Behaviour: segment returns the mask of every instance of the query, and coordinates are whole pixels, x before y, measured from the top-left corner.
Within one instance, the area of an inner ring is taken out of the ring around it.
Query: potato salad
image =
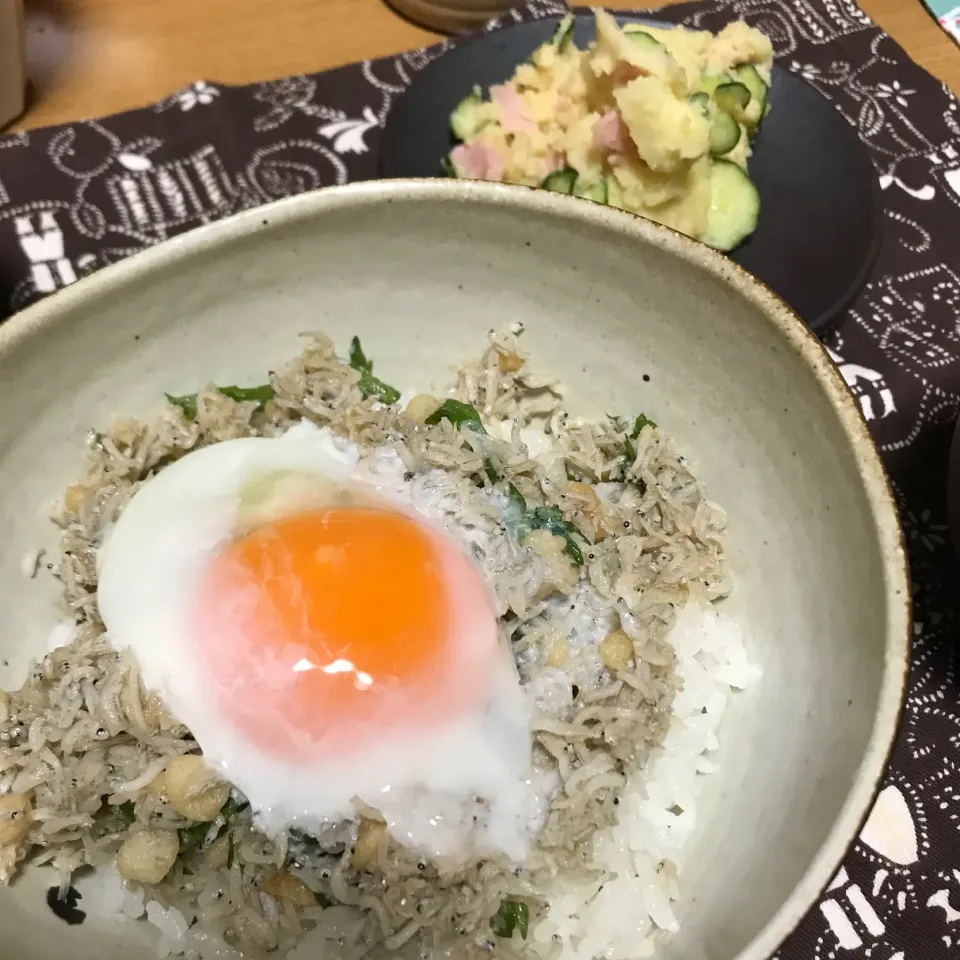
[[[608,12],[597,9],[595,42],[583,51],[574,44],[574,16],[564,16],[552,38],[516,69],[511,79],[484,92],[478,86],[454,109],[450,126],[458,143],[445,160],[451,176],[523,184],[578,196],[643,215],[726,252],[753,234],[760,214],[760,197],[747,172],[753,144],[770,109],[769,96],[773,55],[771,42],[762,32],[738,20],[717,33],[633,23],[620,26]]]

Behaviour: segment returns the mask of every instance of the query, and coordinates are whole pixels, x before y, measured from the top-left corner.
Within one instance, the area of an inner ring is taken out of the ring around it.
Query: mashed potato
[[[524,184],[577,195],[641,214],[726,251],[753,233],[759,213],[759,197],[746,172],[752,143],[767,112],[773,53],[770,41],[763,33],[737,20],[716,34],[682,28],[662,29],[634,23],[621,28],[610,14],[596,9],[596,42],[582,51],[572,42],[573,16],[564,17],[550,41],[537,49],[506,83],[490,87],[486,100],[478,87],[454,110],[450,126],[460,142],[447,157],[447,169],[453,176]]]

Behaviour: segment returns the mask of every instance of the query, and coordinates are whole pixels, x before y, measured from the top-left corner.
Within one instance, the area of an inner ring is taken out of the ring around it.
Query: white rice
[[[634,774],[621,795],[618,824],[601,832],[595,840],[596,861],[606,864],[608,873],[587,884],[558,881],[546,914],[531,930],[529,947],[541,957],[586,960],[638,960],[653,954],[658,931],[673,932],[679,926],[671,904],[681,898],[675,866],[685,843],[697,828],[696,794],[698,776],[719,769],[708,755],[718,747],[716,732],[733,691],[750,687],[759,677],[759,670],[747,660],[740,625],[714,608],[690,604],[678,611],[676,624],[669,635],[678,655],[677,673],[685,685],[675,698],[671,725],[662,747],[656,750],[646,767]]]

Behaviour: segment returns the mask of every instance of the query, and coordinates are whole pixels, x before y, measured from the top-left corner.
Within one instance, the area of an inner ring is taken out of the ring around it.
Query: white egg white
[[[232,536],[243,490],[255,478],[271,472],[294,471],[324,482],[366,484],[422,515],[436,519],[436,505],[415,502],[398,456],[388,449],[362,462],[356,445],[304,422],[277,439],[251,438],[222,442],[190,453],[146,483],[132,499],[100,551],[98,603],[110,640],[118,648],[129,647],[137,657],[145,685],[159,693],[169,710],[190,729],[208,760],[251,801],[261,828],[273,834],[295,825],[307,831],[354,815],[355,797],[382,812],[395,838],[431,856],[456,858],[501,851],[521,861],[544,812],[544,785],[530,772],[530,733],[527,703],[510,657],[504,656],[481,707],[448,723],[400,735],[386,723],[371,746],[346,751],[334,761],[305,765],[271,754],[251,743],[217,708],[216,681],[196,648],[191,629],[196,587],[217,548]],[[461,540],[466,547],[476,531],[464,531]]]

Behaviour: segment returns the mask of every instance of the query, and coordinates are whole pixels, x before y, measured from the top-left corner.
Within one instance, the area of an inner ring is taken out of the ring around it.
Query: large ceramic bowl
[[[45,514],[78,470],[88,429],[118,414],[152,415],[166,393],[187,393],[206,382],[253,382],[297,351],[297,333],[319,327],[343,344],[358,333],[387,381],[438,389],[449,380],[451,365],[476,353],[489,329],[516,318],[526,322],[526,346],[539,365],[566,378],[573,409],[600,416],[607,410],[646,410],[694,457],[710,494],[729,512],[736,591],[725,607],[747,626],[750,655],[763,667],[762,683],[738,698],[723,720],[720,774],[704,779],[701,827],[682,864],[681,930],[661,950],[667,960],[767,960],[794,928],[833,874],[871,806],[897,724],[907,662],[908,593],[904,554],[894,506],[880,461],[851,396],[820,345],[787,307],[729,260],[656,224],[599,205],[525,188],[456,181],[391,181],[310,193],[200,229],[103,271],[24,311],[0,330],[0,506],[4,543],[0,565],[0,658],[4,685],[20,685],[30,657],[42,650],[54,619],[55,588],[48,578],[24,579],[21,556],[56,539]],[[78,880],[89,916],[82,926],[68,927],[47,908],[44,893],[53,878],[39,868],[0,893],[1,954],[19,960],[117,960],[146,955],[150,927],[99,915],[95,881]]]

